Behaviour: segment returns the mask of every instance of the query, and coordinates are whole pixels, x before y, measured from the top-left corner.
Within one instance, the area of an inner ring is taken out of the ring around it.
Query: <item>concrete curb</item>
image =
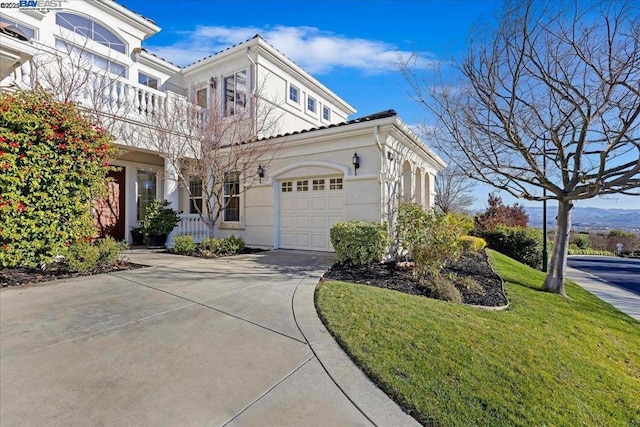
[[[327,373],[353,404],[376,426],[421,426],[412,417],[403,412],[401,408],[383,392],[366,376],[340,347],[324,326],[315,309],[314,296],[316,286],[325,270],[309,273],[299,284],[293,299],[293,309],[296,322],[301,332]]]

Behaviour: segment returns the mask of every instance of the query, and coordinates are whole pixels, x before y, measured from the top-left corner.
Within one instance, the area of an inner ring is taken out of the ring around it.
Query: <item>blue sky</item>
[[[188,64],[260,33],[268,41],[357,109],[357,117],[388,109],[395,109],[405,122],[411,125],[425,122],[427,115],[423,108],[410,99],[405,82],[393,64],[399,54],[419,53],[424,67],[464,55],[469,31],[476,26],[492,25],[502,1],[486,0],[440,0],[385,1],[381,0],[353,1],[298,1],[292,0],[270,1],[207,1],[195,0],[179,2],[174,1],[120,0],[123,5],[154,20],[163,30],[142,44],[149,50],[181,66]],[[598,198],[580,202],[578,206],[621,208],[640,208],[639,199],[628,196],[609,197],[605,199]],[[490,187],[479,184],[476,188],[476,209],[485,207]],[[503,193],[505,202],[512,203],[516,200]],[[523,201],[525,205],[534,203]]]

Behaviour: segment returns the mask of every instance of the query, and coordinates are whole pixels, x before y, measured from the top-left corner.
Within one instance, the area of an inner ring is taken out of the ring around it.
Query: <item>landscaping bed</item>
[[[388,291],[377,287],[326,280],[317,287],[315,296],[316,308],[326,327],[355,362],[377,385],[423,425],[432,426],[508,425],[518,426],[541,425],[567,426],[580,425],[640,425],[640,402],[637,398],[640,375],[640,324],[572,283],[567,283],[568,298],[540,291],[546,275],[493,251],[488,251],[492,265],[505,282],[510,302],[509,309],[496,312]]]
[[[464,252],[458,260],[449,263],[440,274],[452,282],[462,295],[462,302],[466,304],[493,307],[508,305],[508,301],[503,288],[503,281],[493,270],[484,251],[482,252]],[[413,295],[433,297],[433,291],[429,285],[433,278],[426,276],[421,277],[415,275],[413,266],[407,263],[391,264],[372,263],[365,265],[354,265],[350,263],[335,263],[324,276],[324,280],[335,280],[368,285],[397,291]]]
[[[85,272],[70,272],[66,269],[61,267],[50,266],[45,269],[20,267],[18,268],[0,268],[0,287],[18,286],[23,285],[44,282],[98,274],[141,268],[147,266],[139,264],[123,261],[121,261],[116,264],[105,266],[100,266]]]

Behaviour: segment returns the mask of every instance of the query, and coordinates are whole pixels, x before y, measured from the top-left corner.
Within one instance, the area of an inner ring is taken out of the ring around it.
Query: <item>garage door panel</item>
[[[305,248],[309,246],[309,235],[307,234],[296,234],[296,246],[300,248],[300,247]]]
[[[296,223],[296,228],[299,229],[307,230],[309,227],[309,218],[310,217],[297,215],[295,223]]]
[[[304,211],[309,210],[309,197],[306,196],[302,197],[296,198],[295,205],[296,210],[300,211]]]
[[[328,177],[320,178],[304,178],[300,180],[290,180],[291,184],[287,184],[284,180],[279,188],[287,190],[280,193],[280,209],[279,213],[280,225],[280,248],[301,249],[323,251],[329,251],[333,250],[330,243],[329,232],[331,226],[344,220],[344,193],[342,189],[330,189],[328,183]],[[306,181],[310,184],[306,187],[296,185],[298,181]]]
[[[280,206],[281,212],[292,211],[296,210],[295,209],[295,200],[292,198],[281,198]]]
[[[296,228],[295,227],[295,216],[293,215],[285,215],[281,214],[280,219],[280,225],[283,230],[287,230]]]
[[[312,208],[315,210],[322,210],[324,211],[326,209],[327,203],[326,197],[320,197],[316,196],[312,198]]]

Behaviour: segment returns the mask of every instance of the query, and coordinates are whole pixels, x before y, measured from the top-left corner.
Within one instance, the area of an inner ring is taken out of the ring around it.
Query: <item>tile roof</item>
[[[291,132],[285,133],[263,138],[259,138],[253,141],[261,141],[283,137],[295,135],[317,131],[332,128],[367,122],[385,118],[397,116],[397,111],[390,109],[369,115],[338,123]]]
[[[263,39],[264,40],[260,34],[257,34],[252,37],[244,41],[237,43],[236,44],[221,50],[212,54],[208,56],[191,63],[184,67],[182,68],[187,68],[191,66],[206,60],[219,54],[223,52],[228,51],[236,47],[244,44],[254,39],[259,38]]]
[[[148,54],[165,62],[174,66],[178,68],[180,68],[179,66],[168,60],[159,56],[154,53],[149,51],[145,48],[140,48],[141,51],[143,51]]]
[[[141,14],[140,14],[125,6],[121,3],[114,0],[113,1],[113,2],[136,15],[153,24],[153,25],[157,25],[157,23],[151,19]]]

